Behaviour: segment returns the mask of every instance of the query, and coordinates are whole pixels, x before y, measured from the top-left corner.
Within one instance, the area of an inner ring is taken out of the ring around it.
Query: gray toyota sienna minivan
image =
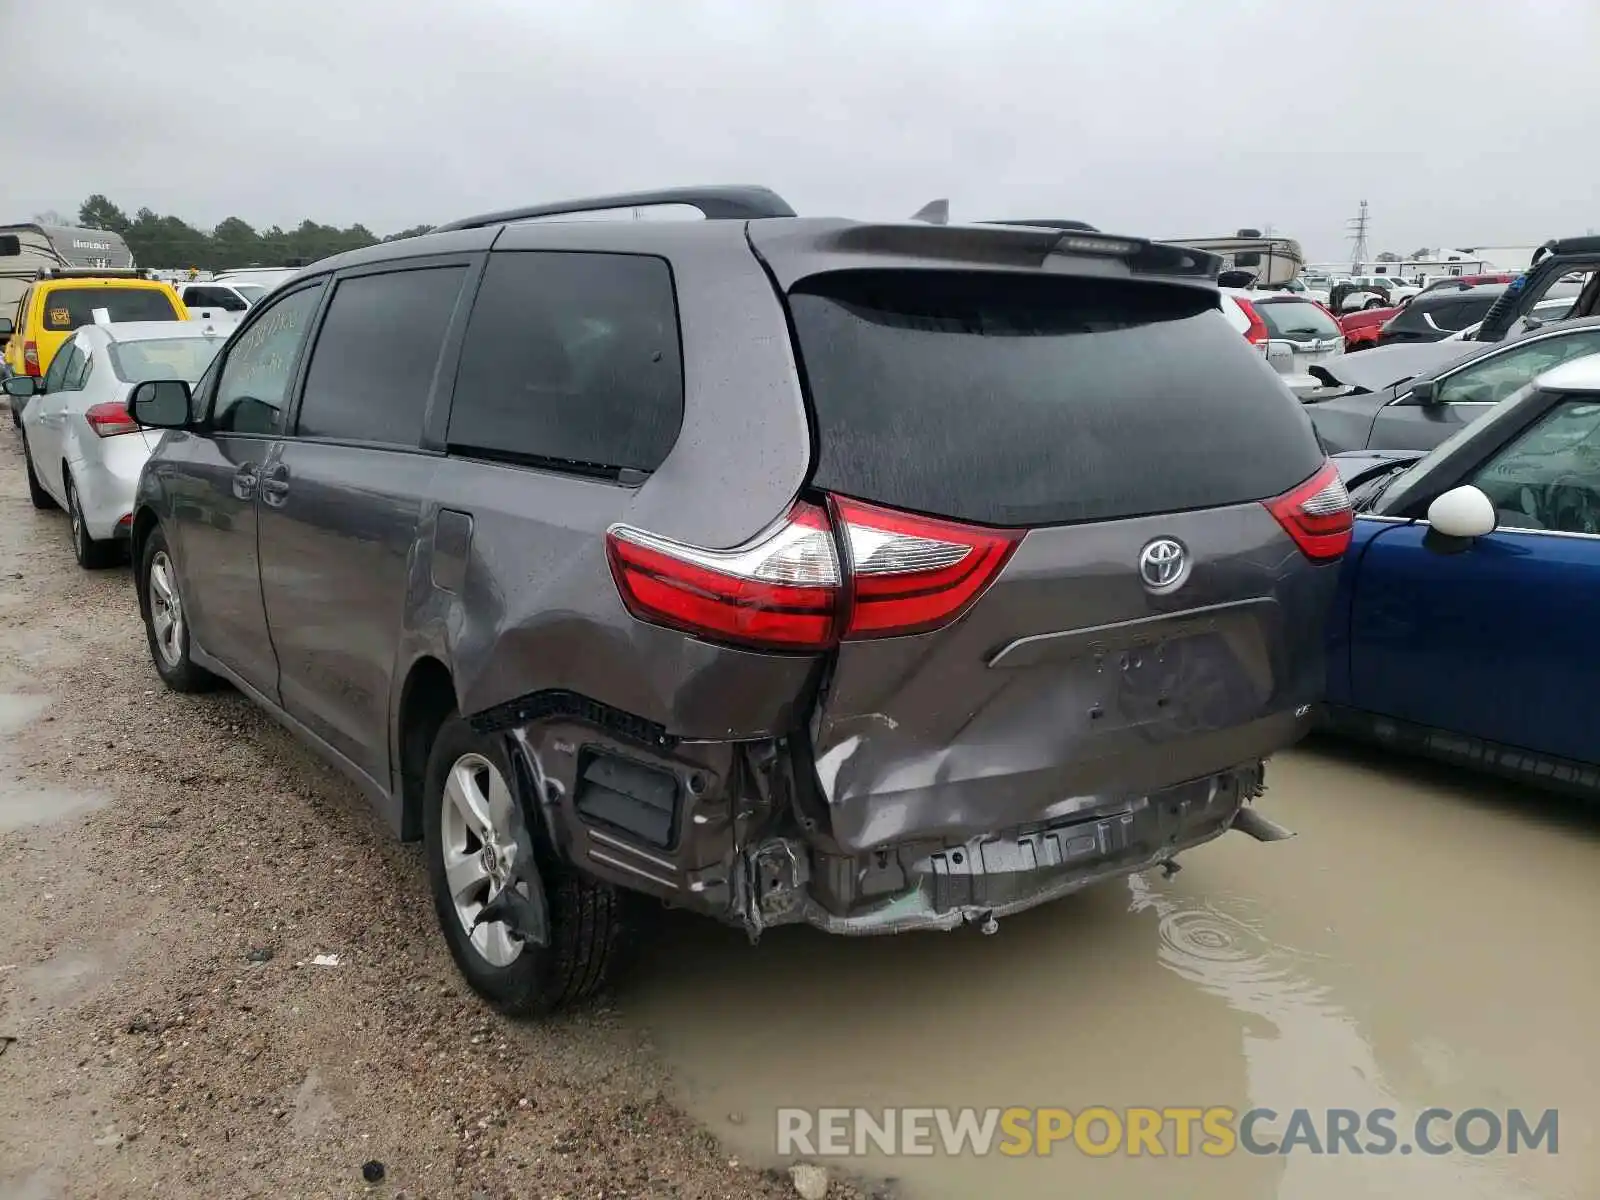
[[[1216,258],[1194,249],[1039,225],[944,226],[801,218],[765,189],[704,187],[494,213],[314,264],[251,310],[199,384],[142,383],[132,409],[144,426],[169,429],[142,476],[132,532],[138,591],[156,671],[179,692],[230,681],[363,786],[401,837],[423,840],[440,924],[462,973],[489,1002],[512,1013],[546,1012],[594,990],[623,949],[632,893],[760,931],[796,921],[845,935],[995,925],[998,918],[1101,880],[1146,869],[1234,827],[1268,838],[1278,829],[1255,812],[1266,756],[1298,739],[1322,687],[1322,621],[1352,524],[1349,501],[1299,405],[1220,313]],[[612,221],[560,218],[668,202],[698,207],[706,220]]]

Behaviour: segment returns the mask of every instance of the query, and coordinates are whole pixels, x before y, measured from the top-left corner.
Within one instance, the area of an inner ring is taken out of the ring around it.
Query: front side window
[[[64,390],[69,373],[75,374],[82,354],[75,341],[62,346],[53,359],[45,374],[43,384],[46,393],[54,393]]]
[[[94,322],[94,309],[106,309],[111,322],[175,321],[179,315],[165,289],[137,287],[84,286],[58,287],[49,290],[43,298],[43,329],[52,332],[71,331]]]
[[[1492,355],[1457,372],[1441,383],[1437,394],[1440,403],[1493,405],[1500,402],[1544,372],[1568,360],[1600,352],[1600,328],[1560,337],[1545,338]]]
[[[1568,399],[1486,462],[1471,480],[1494,504],[1501,528],[1600,534],[1600,403]]]
[[[343,279],[337,284],[311,354],[296,426],[296,435],[418,447],[421,440],[425,411],[438,361],[466,272],[461,266],[405,270]]]
[[[660,465],[676,441],[683,417],[683,383],[676,299],[670,268],[662,258],[625,254],[511,251],[491,254],[465,336],[456,382],[447,440],[452,451],[544,466],[608,472],[628,469],[650,472]]]
[[[69,365],[62,387],[64,391],[76,391],[84,388],[90,376],[94,362],[94,356],[85,348],[77,356],[74,362]]]
[[[322,293],[321,282],[288,295],[262,311],[261,317],[250,324],[230,348],[219,375],[212,422],[216,431],[269,436],[282,432],[284,411],[297,359]]]

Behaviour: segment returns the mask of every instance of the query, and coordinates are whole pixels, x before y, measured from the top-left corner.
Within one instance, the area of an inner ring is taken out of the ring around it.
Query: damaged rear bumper
[[[830,856],[788,839],[774,839],[753,851],[757,918],[762,927],[802,922],[839,935],[865,935],[952,929],[972,922],[993,931],[992,920],[1060,898],[1092,884],[1154,867],[1227,831],[1262,784],[1261,764],[1253,765],[1149,795],[1087,817],[976,837],[960,842],[909,843],[853,858]]]
[[[505,729],[524,796],[542,817],[542,827],[557,858],[615,884],[745,928],[753,938],[772,926],[802,923],[839,935],[866,935],[952,929],[972,922],[992,931],[994,920],[1072,893],[1088,885],[1160,865],[1236,826],[1264,840],[1285,835],[1245,805],[1263,790],[1263,765],[1257,759],[1202,779],[1132,798],[1089,797],[1072,815],[958,839],[908,839],[858,852],[842,850],[826,828],[826,813],[803,796],[804,772],[783,739],[757,743],[678,742],[637,726],[608,727],[590,712],[554,714]]]

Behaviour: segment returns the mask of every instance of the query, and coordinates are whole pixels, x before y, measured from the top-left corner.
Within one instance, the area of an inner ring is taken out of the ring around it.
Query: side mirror
[[[1413,399],[1414,403],[1425,406],[1436,405],[1440,403],[1438,384],[1437,380],[1430,379],[1417,381],[1410,386],[1410,395]]]
[[[180,380],[141,381],[133,390],[128,405],[129,411],[140,425],[153,428],[186,428],[191,426],[191,393],[189,383]]]
[[[2,387],[7,395],[20,398],[32,397],[41,389],[43,379],[33,376],[12,376],[5,379]]]
[[[1446,492],[1434,499],[1429,507],[1427,517],[1432,529],[1447,538],[1468,540],[1492,533],[1498,524],[1494,505],[1483,491],[1472,485],[1463,485]]]
[[[0,337],[7,337],[16,331],[12,319],[8,317],[0,317]]]

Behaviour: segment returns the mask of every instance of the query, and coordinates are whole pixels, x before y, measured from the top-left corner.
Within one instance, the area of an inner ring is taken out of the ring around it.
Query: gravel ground
[[[788,1176],[742,1167],[667,1100],[667,1082],[649,1041],[621,1023],[606,1002],[556,1021],[520,1025],[488,1012],[459,982],[434,922],[419,851],[394,842],[358,794],[236,693],[186,698],[164,691],[150,665],[127,569],[85,573],[72,560],[64,517],[28,505],[17,438],[0,432],[0,1197],[189,1196],[792,1197]],[[864,1196],[867,1190],[836,1179],[831,1197]],[[363,1164],[382,1163],[381,1183],[363,1181]],[[317,955],[338,955],[338,966],[313,965]]]

